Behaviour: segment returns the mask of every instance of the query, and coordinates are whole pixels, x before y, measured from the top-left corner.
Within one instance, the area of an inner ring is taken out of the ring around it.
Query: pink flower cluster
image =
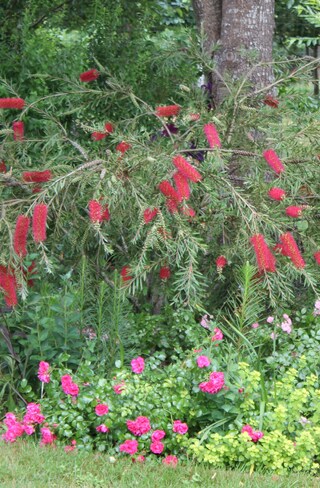
[[[313,313],[315,316],[320,315],[320,299],[316,300],[314,308],[314,312]]]
[[[172,466],[176,466],[178,462],[178,458],[176,456],[172,455],[167,455],[162,461],[163,464]]]
[[[61,377],[62,389],[65,394],[73,396],[77,396],[79,393],[79,389],[78,385],[73,382],[71,376],[69,375],[65,375]]]
[[[23,420],[24,424],[41,424],[45,420],[45,416],[41,414],[41,408],[39,404],[33,403],[29,403],[26,408],[26,413],[24,416]]]
[[[265,435],[260,431],[254,431],[252,427],[250,425],[246,425],[242,428],[241,433],[242,433],[246,432],[252,440],[252,441],[256,443]]]
[[[24,427],[18,420],[17,422],[16,416],[12,413],[10,412],[5,415],[5,418],[3,422],[7,427],[7,431],[2,436],[6,443],[7,442],[15,442],[15,440],[19,437],[23,435],[24,431]]]
[[[26,413],[23,418],[22,422],[18,421],[16,417],[13,413],[9,412],[5,415],[5,418],[3,422],[7,427],[7,431],[3,435],[3,439],[7,442],[15,442],[16,439],[24,434],[28,435],[32,435],[35,431],[35,424],[41,424],[45,421],[45,416],[41,412],[40,405],[33,403],[29,403],[26,408]]]
[[[152,434],[151,438],[152,442],[159,441],[165,437],[166,433],[162,430],[155,430]]]
[[[144,359],[142,357],[139,357],[132,359],[131,364],[132,371],[137,374],[141,374],[144,371],[145,365]]]
[[[224,373],[222,372],[214,372],[210,374],[210,380],[205,382],[200,383],[199,386],[200,390],[206,393],[213,394],[215,394],[219,392],[224,386]]]
[[[214,331],[214,335],[212,337],[212,341],[219,341],[223,340],[223,336],[224,337],[222,332],[219,328],[215,328]]]
[[[209,358],[208,357],[203,355],[204,356],[199,356],[197,359],[197,364],[199,368],[209,367],[207,366],[209,366],[211,362]]]
[[[138,451],[138,441],[134,440],[126,440],[124,443],[119,446],[119,448],[120,452],[124,452],[128,454],[133,455]]]
[[[39,380],[43,383],[49,383],[50,381],[50,377],[49,370],[50,366],[49,363],[48,363],[44,361],[40,361],[39,366],[38,372],[38,376]]]
[[[132,421],[133,420],[128,420],[127,423],[128,430],[134,434],[136,436],[141,436],[145,434],[151,430],[151,427],[150,422],[148,418],[143,416],[139,416],[136,420]]]
[[[188,431],[188,425],[185,423],[181,422],[181,420],[177,420],[173,422],[173,432],[183,435],[187,433]]]
[[[157,441],[152,442],[150,446],[150,450],[155,454],[161,454],[163,452],[164,448],[164,444],[160,441],[156,440]]]
[[[101,433],[105,433],[109,432],[109,428],[104,424],[102,424],[96,427],[96,431]]]
[[[95,408],[95,412],[97,416],[102,416],[107,414],[109,410],[109,408],[107,404],[97,404]]]
[[[281,324],[281,329],[289,334],[292,332],[292,322],[290,318],[287,314],[283,314],[284,321]]]
[[[119,395],[125,390],[125,383],[126,382],[122,381],[120,383],[113,386],[113,389],[116,394]]]
[[[54,442],[57,438],[57,436],[51,432],[49,428],[45,427],[44,427],[40,429],[41,435],[41,440],[40,445],[49,445],[54,443]]]

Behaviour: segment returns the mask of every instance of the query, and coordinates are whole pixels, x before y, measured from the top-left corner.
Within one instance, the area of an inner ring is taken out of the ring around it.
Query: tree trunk
[[[273,80],[273,73],[272,66],[264,64],[272,61],[272,46],[274,26],[274,14],[275,0],[193,0],[194,8],[198,26],[202,28],[207,39],[205,46],[208,51],[213,42],[219,41],[220,47],[215,56],[217,70],[213,75],[214,84],[213,93],[216,102],[220,103],[228,92],[226,85],[222,79],[231,84],[240,78],[247,78],[252,85],[254,89],[268,86]]]

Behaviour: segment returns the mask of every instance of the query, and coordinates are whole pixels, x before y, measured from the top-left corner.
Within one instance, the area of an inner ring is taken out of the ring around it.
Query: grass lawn
[[[62,448],[41,448],[29,442],[18,442],[10,446],[0,442],[0,488],[74,488],[78,487],[85,488],[129,488],[137,486],[144,488],[180,487],[211,487],[232,488],[236,487],[265,488],[298,488],[320,487],[320,479],[301,475],[292,475],[286,478],[273,475],[246,474],[241,472],[217,470],[213,468],[194,465],[190,463],[173,468],[152,463],[141,465],[133,464],[129,457],[111,464],[108,455],[95,453],[65,453]]]

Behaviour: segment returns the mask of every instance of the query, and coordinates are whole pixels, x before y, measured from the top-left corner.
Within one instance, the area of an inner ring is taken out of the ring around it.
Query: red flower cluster
[[[167,117],[176,116],[179,114],[181,107],[178,105],[171,105],[167,106],[160,106],[156,107],[156,115],[159,117]]]
[[[171,274],[170,268],[167,266],[162,266],[159,273],[160,279],[165,280],[169,279]]]
[[[272,187],[268,192],[269,197],[274,200],[280,201],[284,199],[286,195],[286,193],[283,189],[276,187]]]
[[[14,234],[13,241],[13,245],[15,253],[24,258],[27,254],[26,243],[27,245],[27,238],[30,222],[30,218],[23,215],[19,215],[17,219]]]
[[[0,109],[18,109],[22,110],[25,105],[25,101],[21,98],[0,98]]]
[[[103,207],[99,201],[95,200],[90,200],[88,205],[89,209],[89,214],[90,220],[94,223],[100,223],[105,220],[105,221],[109,221],[110,219],[110,214],[109,209],[107,204]]]
[[[258,267],[260,272],[268,271],[275,272],[276,268],[276,262],[275,258],[272,253],[265,241],[264,236],[260,234],[255,234],[250,240],[251,244],[253,245],[256,256]]]
[[[181,213],[186,216],[192,218],[196,216],[196,212],[191,207],[187,206],[183,206],[181,209]]]
[[[284,254],[290,258],[296,268],[301,269],[305,267],[305,262],[301,254],[297,244],[295,240],[290,232],[281,235],[280,238],[282,244],[283,252]]]
[[[24,140],[24,123],[21,121],[15,121],[17,122],[13,122],[12,129],[13,127],[13,136],[15,141],[20,141],[20,142]]]
[[[50,170],[46,170],[42,171],[39,171],[23,172],[22,177],[25,182],[40,183],[48,182],[52,177],[52,174]]]
[[[273,108],[278,108],[279,102],[278,100],[274,98],[270,95],[267,95],[264,100],[263,103]]]
[[[290,206],[286,208],[286,212],[287,216],[294,218],[297,218],[301,216],[302,214],[303,208],[301,207],[294,206]]]
[[[134,278],[127,273],[130,273],[130,268],[129,266],[125,266],[121,268],[120,274],[122,278],[122,282],[123,280],[124,282],[129,281],[133,279]]]
[[[173,163],[174,165],[182,175],[194,182],[199,182],[202,178],[202,177],[198,171],[185,159],[180,155],[177,156],[173,158]]]
[[[211,148],[217,147],[221,148],[221,142],[219,136],[219,135],[215,126],[213,123],[209,123],[205,125],[203,129],[210,147]]]
[[[81,73],[79,77],[81,82],[90,82],[95,80],[99,77],[99,73],[98,70],[94,69],[92,69],[85,72]]]
[[[73,382],[71,376],[69,375],[65,375],[61,377],[61,379],[62,389],[65,394],[73,396],[78,396],[79,392],[79,386]]]
[[[7,168],[5,163],[3,162],[5,161],[1,161],[0,164],[0,173],[5,173],[7,172]]]
[[[99,141],[103,139],[108,135],[113,132],[114,129],[111,123],[106,123],[105,126],[105,132],[93,132],[91,135],[92,139]]]
[[[32,223],[32,229],[34,240],[38,243],[42,242],[46,240],[46,224],[47,220],[48,208],[46,204],[37,204],[34,208]]]
[[[146,224],[150,222],[155,218],[158,213],[158,208],[154,208],[154,209],[147,208],[144,212],[143,217],[144,217],[144,221]]]
[[[263,155],[265,159],[268,164],[277,174],[281,174],[285,169],[282,163],[276,153],[271,149],[264,151]]]
[[[222,372],[214,372],[210,374],[210,378],[209,381],[203,382],[199,384],[199,389],[204,392],[211,394],[215,394],[219,392],[224,386],[225,382],[224,381],[224,373]]]
[[[190,195],[190,190],[187,178],[180,172],[178,170],[173,176],[176,185],[177,191],[179,197],[179,201],[181,201],[184,199],[189,199]]]
[[[179,196],[177,192],[170,183],[169,181],[165,180],[159,184],[159,190],[167,197],[176,202],[179,202]]]
[[[318,265],[319,264],[320,266],[320,251],[318,251],[314,253],[314,257]]]
[[[124,141],[122,141],[116,146],[116,150],[122,153],[123,154],[132,147],[130,144]]]
[[[8,307],[12,307],[18,304],[16,290],[17,285],[16,280],[14,275],[10,269],[0,265],[0,288],[4,291],[4,295],[5,302]]]
[[[166,205],[168,209],[168,211],[172,214],[176,213],[178,212],[178,208],[176,200],[174,200],[170,198],[169,197],[166,201]]]
[[[216,265],[218,273],[221,273],[223,269],[228,263],[227,259],[222,255],[216,259]]]

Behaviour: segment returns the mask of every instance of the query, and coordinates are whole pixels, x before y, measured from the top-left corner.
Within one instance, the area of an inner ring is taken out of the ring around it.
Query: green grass
[[[108,455],[95,453],[65,453],[62,448],[41,448],[30,442],[18,442],[9,446],[0,442],[0,488],[100,488],[129,488],[137,486],[143,488],[178,488],[191,487],[248,488],[306,488],[320,487],[320,479],[305,475],[293,475],[286,477],[281,477],[274,475],[249,474],[235,471],[223,471],[208,467],[199,466],[189,463],[172,468],[153,463],[142,465],[133,464],[129,458],[119,460],[111,465]]]

